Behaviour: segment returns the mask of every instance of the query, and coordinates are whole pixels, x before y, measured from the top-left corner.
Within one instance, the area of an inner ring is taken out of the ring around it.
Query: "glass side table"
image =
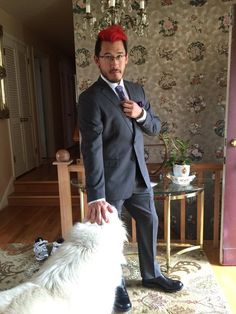
[[[168,180],[165,179],[157,183],[153,188],[154,198],[160,197],[164,199],[164,227],[165,233],[164,237],[166,242],[166,260],[167,272],[170,268],[171,238],[171,201],[178,200],[184,200],[188,198],[197,197],[197,238],[196,245],[179,243],[172,244],[175,246],[186,247],[175,254],[182,254],[192,250],[199,249],[203,249],[203,239],[204,217],[204,185],[195,182],[186,186],[177,185]],[[185,214],[184,217],[185,220]]]

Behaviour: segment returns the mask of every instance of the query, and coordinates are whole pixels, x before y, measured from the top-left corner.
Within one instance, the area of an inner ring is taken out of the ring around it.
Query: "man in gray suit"
[[[149,135],[156,135],[160,130],[161,124],[159,119],[152,110],[150,105],[141,86],[123,79],[125,68],[128,62],[127,43],[127,37],[121,26],[113,25],[101,31],[98,35],[95,47],[95,61],[101,74],[98,80],[79,96],[78,119],[82,140],[81,147],[83,156],[86,178],[86,185],[88,200],[88,208],[87,219],[100,225],[103,219],[108,223],[107,212],[113,210],[111,205],[117,208],[120,215],[123,205],[136,221],[140,268],[143,287],[156,288],[168,292],[175,292],[181,290],[184,285],[179,281],[170,279],[161,274],[160,267],[156,260],[156,248],[158,221],[149,176],[145,162],[144,153],[143,132]],[[125,312],[131,309],[131,303],[123,281],[117,289],[114,310]]]

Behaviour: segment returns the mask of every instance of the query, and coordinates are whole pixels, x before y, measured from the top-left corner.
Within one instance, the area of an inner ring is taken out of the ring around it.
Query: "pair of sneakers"
[[[45,240],[41,237],[40,237],[35,240],[35,241],[33,249],[35,256],[36,260],[41,261],[42,261],[48,258],[49,254],[49,251],[47,246],[48,242],[49,241]],[[59,239],[54,242],[53,241],[52,247],[52,251],[51,249],[50,255],[53,255],[56,251],[62,244],[64,241],[64,239],[63,238],[59,238]]]

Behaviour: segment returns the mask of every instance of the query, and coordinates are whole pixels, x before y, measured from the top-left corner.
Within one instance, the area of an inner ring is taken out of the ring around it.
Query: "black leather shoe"
[[[116,290],[116,293],[114,305],[114,310],[118,312],[126,312],[130,310],[132,306],[129,297],[128,293],[125,286],[118,286]]]
[[[164,276],[165,275],[162,275],[155,278],[146,280],[142,280],[142,285],[145,287],[152,288],[156,288],[161,290],[165,292],[175,292],[179,291],[183,288],[183,284],[181,281],[177,280],[173,280]]]

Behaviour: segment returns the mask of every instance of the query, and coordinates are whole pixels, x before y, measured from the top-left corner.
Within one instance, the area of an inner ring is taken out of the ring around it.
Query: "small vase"
[[[188,177],[190,173],[190,165],[181,165],[175,164],[173,167],[173,175],[176,177]]]

